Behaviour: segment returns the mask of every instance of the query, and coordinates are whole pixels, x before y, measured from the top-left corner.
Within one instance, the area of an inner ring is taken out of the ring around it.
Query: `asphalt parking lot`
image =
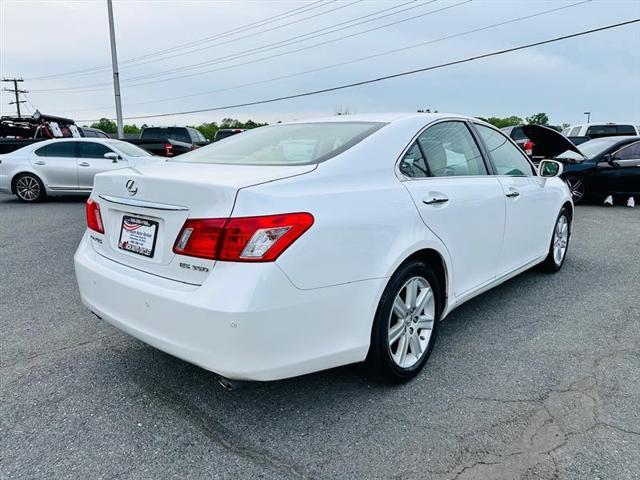
[[[460,307],[445,321],[427,368],[414,382],[395,388],[370,382],[358,366],[352,366],[280,382],[247,384],[231,392],[221,389],[212,374],[148,347],[94,317],[80,304],[71,259],[84,229],[84,199],[62,198],[36,205],[21,204],[7,195],[0,196],[0,398],[0,479],[133,478],[243,479],[247,478],[452,479],[488,478],[637,479],[640,466],[640,208],[578,206],[572,241],[564,269],[554,276],[530,271]]]

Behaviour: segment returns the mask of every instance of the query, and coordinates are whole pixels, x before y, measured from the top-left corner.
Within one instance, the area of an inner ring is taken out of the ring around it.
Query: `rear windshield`
[[[141,139],[148,140],[161,140],[170,139],[187,143],[191,143],[191,139],[186,128],[180,127],[147,127],[142,131]]]
[[[221,164],[256,165],[298,165],[318,163],[344,152],[386,124],[373,122],[328,122],[326,123],[286,124],[261,127],[228,138],[223,142],[218,142],[182,155],[170,160],[177,162],[187,162]]]

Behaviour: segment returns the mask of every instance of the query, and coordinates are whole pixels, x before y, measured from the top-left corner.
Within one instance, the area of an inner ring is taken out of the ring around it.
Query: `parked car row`
[[[96,128],[77,126],[72,119],[42,114],[37,111],[32,117],[16,117],[4,116],[0,118],[0,154],[6,154],[28,145],[49,139],[68,138],[98,138],[109,139],[110,135]],[[129,138],[123,139],[156,155],[166,157],[174,157],[201,147],[210,143],[201,132],[192,127],[144,127],[137,138]],[[244,129],[218,129],[214,137],[214,142],[242,132]]]

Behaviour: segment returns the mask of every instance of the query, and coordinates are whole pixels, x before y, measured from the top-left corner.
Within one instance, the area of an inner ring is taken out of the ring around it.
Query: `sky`
[[[124,117],[164,114],[250,102],[305,92],[444,63],[640,17],[640,0],[276,0],[225,1],[113,0]],[[349,89],[273,103],[201,113],[125,120],[128,124],[179,125],[218,121],[225,117],[270,122],[325,116],[347,111],[353,113],[416,111],[426,109],[477,116],[526,116],[545,111],[553,124],[585,122],[585,111],[591,112],[591,121],[640,122],[640,23],[516,52]],[[0,0],[0,76],[25,78],[19,87],[29,91],[24,110],[70,117],[85,125],[100,117],[115,118],[107,7],[107,0],[61,1]],[[11,93],[0,94],[0,114],[15,114]],[[512,20],[562,7],[566,8],[528,19]]]

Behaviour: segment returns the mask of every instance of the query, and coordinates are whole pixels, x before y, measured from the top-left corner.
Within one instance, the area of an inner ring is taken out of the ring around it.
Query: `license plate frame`
[[[159,222],[142,217],[131,215],[123,215],[118,243],[118,249],[148,258],[154,257],[159,228]],[[151,245],[149,249],[149,242]]]

